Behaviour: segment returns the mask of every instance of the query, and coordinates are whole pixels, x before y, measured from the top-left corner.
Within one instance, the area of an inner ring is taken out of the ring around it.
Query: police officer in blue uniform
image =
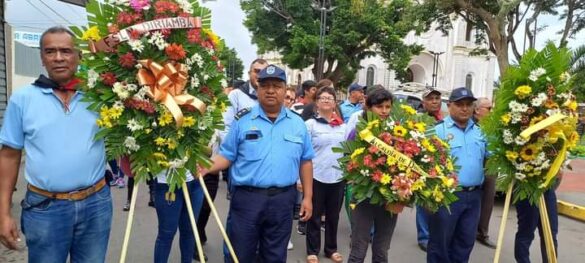
[[[429,232],[430,236],[427,249],[427,263],[443,263],[468,262],[470,254],[473,248],[479,219],[482,194],[481,186],[484,180],[484,165],[487,154],[485,138],[478,125],[472,120],[474,96],[471,91],[465,88],[458,88],[452,91],[448,104],[450,116],[446,118],[435,126],[437,136],[448,142],[451,148],[451,153],[456,159],[456,165],[461,167],[458,174],[459,183],[461,190],[455,193],[459,200],[450,205],[450,211],[445,208],[440,209],[429,217]]]
[[[299,116],[283,106],[286,89],[286,76],[284,71],[276,66],[270,65],[259,73],[258,101],[259,105],[241,111],[237,114],[229,132],[221,146],[219,154],[213,157],[213,166],[201,174],[213,173],[230,166],[231,179],[234,186],[229,212],[230,222],[229,237],[240,262],[255,262],[257,255],[260,261],[273,263],[286,262],[287,246],[290,236],[293,219],[292,211],[296,201],[296,182],[300,175],[304,193],[300,211],[300,219],[306,222],[312,215],[312,159],[314,155],[310,137],[302,120]],[[226,258],[227,263],[231,260]]]

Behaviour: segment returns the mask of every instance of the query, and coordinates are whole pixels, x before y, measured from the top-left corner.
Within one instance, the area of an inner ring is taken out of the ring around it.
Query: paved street
[[[143,183],[140,187],[132,235],[127,258],[127,262],[152,262],[157,223],[154,209],[147,206],[147,186]],[[425,255],[418,247],[416,242],[415,219],[414,210],[406,208],[399,217],[389,253],[391,262],[425,262]],[[559,243],[559,262],[565,263],[582,262],[585,257],[585,223],[560,216]],[[128,213],[122,211],[127,189],[112,188],[114,203],[114,220],[108,253],[107,262],[119,262],[121,247]],[[580,202],[580,205],[585,205],[585,187],[583,183],[585,178],[585,161],[579,161],[574,167],[574,171],[566,174],[566,178],[560,188],[559,196],[565,197]],[[221,249],[221,236],[215,222],[211,218],[212,222],[208,225],[209,241],[204,247],[211,263],[222,262]],[[507,219],[507,228],[504,238],[504,245],[500,262],[506,263],[513,262],[513,239],[516,228],[516,221],[514,209],[512,209]],[[288,262],[305,262],[305,252],[304,237],[293,232],[292,236],[295,247],[289,253]],[[339,250],[346,258],[349,253],[349,226],[344,212],[342,211],[339,233]],[[475,263],[492,262],[495,250],[488,248],[476,243],[470,261]],[[0,248],[0,262],[26,262],[26,252],[10,251]],[[493,213],[490,231],[494,242],[501,219],[503,204],[503,199],[499,199]],[[216,203],[223,220],[226,214],[228,204],[225,195],[225,185],[222,181]],[[25,187],[24,178],[20,176],[17,191],[14,197],[15,203],[12,214],[19,218],[20,212],[20,207],[18,203],[22,198]],[[534,262],[541,262],[538,241],[531,247],[531,257]],[[178,238],[176,237],[169,262],[179,262]],[[581,184],[581,188],[575,188],[573,184]],[[325,258],[321,255],[323,262],[331,262]]]

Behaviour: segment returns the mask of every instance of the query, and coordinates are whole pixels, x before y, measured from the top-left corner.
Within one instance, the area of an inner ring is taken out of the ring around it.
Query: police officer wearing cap
[[[458,173],[458,179],[461,190],[455,193],[458,198],[448,209],[444,207],[429,216],[429,232],[430,236],[427,251],[427,263],[468,262],[470,254],[473,248],[479,219],[482,194],[482,184],[484,180],[484,164],[488,153],[486,149],[486,140],[478,125],[472,120],[473,110],[473,102],[476,100],[471,91],[465,88],[456,88],[451,94],[448,105],[450,115],[436,125],[435,129],[437,136],[448,142],[451,148],[451,153],[456,159],[456,165],[461,167]]]
[[[431,88],[424,91],[422,95],[423,98],[420,109],[418,110],[420,114],[426,114],[434,118],[437,122],[441,121],[443,117],[441,113],[441,92],[435,89]],[[418,244],[421,250],[426,252],[428,244],[429,237],[428,222],[428,212],[424,208],[420,206],[416,206],[416,217],[417,239]]]
[[[356,112],[362,110],[363,106],[361,102],[364,98],[364,86],[362,86],[357,83],[352,83],[348,88],[349,95],[347,100],[340,104],[340,108],[343,118],[344,122],[347,123],[351,115]]]
[[[234,187],[229,211],[230,223],[228,234],[240,262],[255,262],[257,255],[262,262],[286,262],[287,246],[291,232],[293,216],[292,212],[296,201],[296,182],[300,174],[304,195],[300,211],[301,220],[306,221],[312,216],[312,159],[315,155],[312,147],[311,140],[303,121],[299,116],[283,106],[286,88],[286,76],[283,70],[274,65],[270,65],[259,73],[258,101],[259,105],[240,111],[237,115],[227,136],[221,145],[219,155],[212,157],[213,165],[207,172],[203,169],[202,174],[216,172],[231,165],[230,171],[232,183]],[[232,262],[227,257],[226,262]]]

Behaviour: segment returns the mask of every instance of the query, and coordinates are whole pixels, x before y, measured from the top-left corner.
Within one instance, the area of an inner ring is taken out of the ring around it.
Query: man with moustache
[[[259,105],[242,110],[237,114],[230,130],[220,148],[219,154],[213,157],[213,166],[207,170],[203,169],[202,174],[213,173],[231,166],[230,171],[234,191],[230,205],[229,214],[231,226],[228,233],[236,254],[240,262],[255,262],[257,255],[262,262],[286,263],[287,247],[291,232],[293,216],[292,212],[296,201],[296,182],[300,175],[304,195],[300,210],[300,219],[306,222],[312,215],[312,160],[314,153],[309,135],[303,121],[299,116],[283,106],[286,88],[286,76],[284,71],[276,66],[270,65],[259,73],[258,99]],[[226,262],[232,262],[227,257]]]

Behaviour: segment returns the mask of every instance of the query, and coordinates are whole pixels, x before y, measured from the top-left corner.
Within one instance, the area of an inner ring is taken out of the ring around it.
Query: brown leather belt
[[[93,185],[87,188],[70,192],[66,192],[56,193],[47,191],[34,186],[28,183],[27,189],[31,191],[49,198],[64,200],[77,201],[82,200],[101,190],[106,184],[105,177]]]

